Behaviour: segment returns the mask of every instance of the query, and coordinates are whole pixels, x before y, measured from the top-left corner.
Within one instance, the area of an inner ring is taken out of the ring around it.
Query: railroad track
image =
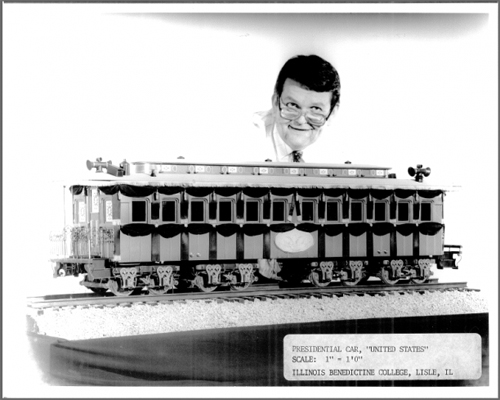
[[[194,301],[219,302],[239,302],[261,300],[309,298],[314,297],[319,298],[350,295],[361,296],[389,295],[397,293],[403,294],[410,293],[423,293],[436,291],[465,290],[475,290],[467,288],[467,282],[447,283],[440,283],[432,279],[429,283],[416,285],[404,283],[391,286],[381,285],[376,282],[369,282],[369,284],[352,287],[347,287],[339,285],[332,285],[322,288],[309,286],[293,287],[280,286],[276,284],[262,285],[255,285],[244,291],[221,290],[208,293],[204,292],[195,292],[173,293],[160,295],[142,294],[126,297],[107,296],[103,297],[92,294],[80,294],[33,297],[28,298],[28,306],[35,309],[66,307],[102,306],[111,307],[144,303],[153,304]]]

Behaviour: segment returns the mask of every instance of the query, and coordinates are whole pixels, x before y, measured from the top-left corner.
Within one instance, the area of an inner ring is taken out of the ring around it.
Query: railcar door
[[[443,254],[443,231],[444,229],[442,224],[443,214],[443,206],[441,194],[430,193],[425,195],[421,192],[419,192],[424,199],[421,201],[420,208],[420,223],[418,227],[419,233],[419,256],[435,256]]]
[[[373,256],[376,257],[386,257],[390,256],[390,234],[380,235],[381,236],[374,234],[373,237]]]
[[[189,252],[189,260],[194,261],[209,260],[209,237],[210,233],[191,233],[190,231],[189,236],[189,246],[188,244]]]
[[[100,237],[101,257],[106,258],[113,258],[115,251],[115,240],[119,234],[119,222],[120,216],[119,214],[120,208],[117,194],[109,195],[99,192],[100,200],[100,208],[99,212],[100,216]]]
[[[216,236],[213,238],[216,240],[215,251],[215,258],[218,260],[232,260],[236,259],[237,247],[237,233],[239,229],[239,225],[235,223],[237,219],[236,210],[237,199],[235,193],[225,191],[227,193],[218,193],[216,197],[218,202],[215,204],[216,210],[216,219],[217,229]]]
[[[393,225],[389,223],[377,223],[373,225],[372,229],[373,237],[373,257],[387,257],[391,256],[391,238],[394,233]]]
[[[409,256],[414,255],[414,233],[417,227],[416,222],[419,217],[417,209],[417,205],[415,202],[415,193],[413,192],[400,190],[396,192],[397,205],[396,212],[396,252],[396,257]]]
[[[100,212],[99,214],[100,206],[99,191],[97,187],[90,188],[89,199],[90,206],[89,209],[90,213],[89,228],[89,232],[90,248],[91,256],[97,257],[101,257],[99,226],[100,228]]]
[[[121,262],[148,262],[152,260],[152,240],[151,225],[149,224],[148,211],[150,207],[150,199],[146,197],[138,198],[132,198],[121,194],[120,209],[121,222],[120,243],[120,256]]]
[[[197,196],[192,195],[189,199],[189,214],[188,237],[188,252],[190,261],[194,261],[209,260],[211,238],[210,236],[214,237],[216,233],[212,225],[207,223],[208,219],[208,195],[199,192]]]

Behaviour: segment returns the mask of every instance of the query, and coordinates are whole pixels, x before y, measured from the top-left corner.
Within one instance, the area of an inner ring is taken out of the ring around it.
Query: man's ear
[[[279,97],[277,93],[275,91],[272,96],[272,107],[276,109],[280,108],[279,107]]]

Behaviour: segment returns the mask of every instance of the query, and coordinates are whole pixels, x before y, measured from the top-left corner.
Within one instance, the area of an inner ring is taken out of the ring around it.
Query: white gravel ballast
[[[478,291],[447,291],[445,292],[434,292],[381,295],[352,295],[339,297],[323,298],[261,300],[238,302],[221,302],[189,301],[182,303],[137,303],[128,305],[78,307],[38,310],[29,308],[28,315],[34,320],[33,329],[36,333],[69,340],[75,340],[186,331],[205,329],[327,321],[441,315],[483,313],[487,312],[487,304]]]

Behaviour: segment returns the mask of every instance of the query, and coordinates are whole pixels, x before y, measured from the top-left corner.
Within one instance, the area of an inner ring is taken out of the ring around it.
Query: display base
[[[334,321],[191,331],[150,335],[70,341],[33,334],[29,335],[33,351],[47,383],[51,385],[116,386],[345,386],[489,386],[489,358],[488,313],[475,314]],[[357,334],[368,334],[477,333],[482,337],[482,377],[473,381],[462,380],[378,381],[287,381],[283,375],[283,338],[289,334]]]

